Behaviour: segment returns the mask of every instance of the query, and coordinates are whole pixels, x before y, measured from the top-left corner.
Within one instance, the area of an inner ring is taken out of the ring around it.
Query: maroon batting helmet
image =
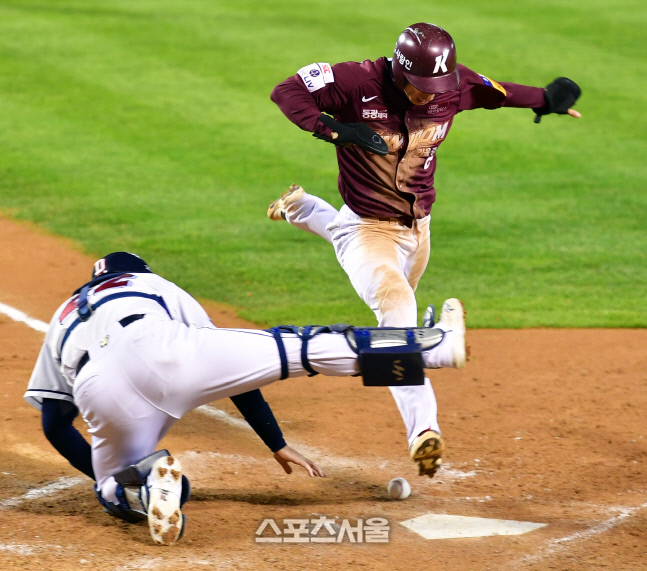
[[[441,27],[427,23],[417,23],[406,28],[400,35],[396,43],[392,63],[392,68],[394,83],[399,89],[404,89],[407,81],[417,89],[425,93],[441,93],[457,89],[459,84],[459,73],[456,67],[456,50],[452,37]]]

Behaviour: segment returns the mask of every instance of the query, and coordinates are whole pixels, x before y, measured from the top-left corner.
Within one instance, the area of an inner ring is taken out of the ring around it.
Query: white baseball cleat
[[[305,192],[301,187],[295,184],[292,184],[289,189],[285,192],[276,200],[269,204],[267,212],[268,217],[273,220],[286,220],[286,210],[290,205],[303,197]]]
[[[173,545],[182,535],[186,520],[185,516],[181,513],[180,505],[182,488],[182,470],[180,462],[172,456],[166,456],[156,461],[153,466],[149,480],[147,513],[150,533],[154,542],[161,545]]]
[[[446,300],[443,304],[439,320],[437,326],[447,332],[451,331],[453,333],[452,340],[452,368],[460,368],[465,365],[467,356],[465,338],[466,329],[465,322],[465,313],[462,302],[454,297]]]
[[[442,455],[444,451],[444,443],[442,438],[437,432],[430,430],[426,430],[417,437],[411,445],[410,450],[411,459],[418,464],[419,475],[426,475],[432,478],[436,472],[442,465]]]

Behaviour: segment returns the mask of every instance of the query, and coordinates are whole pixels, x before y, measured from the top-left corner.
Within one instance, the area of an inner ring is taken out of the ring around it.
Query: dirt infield
[[[390,570],[647,569],[647,330],[469,330],[471,358],[466,369],[431,371],[447,448],[444,467],[433,480],[418,478],[407,454],[404,428],[388,390],[362,387],[359,379],[306,378],[283,381],[264,389],[289,442],[318,462],[329,473],[326,479],[309,479],[302,470],[286,476],[257,437],[245,427],[230,401],[217,401],[209,411],[194,411],[177,424],[162,444],[182,460],[193,487],[193,499],[184,509],[189,520],[186,536],[171,549],[152,546],[146,526],[126,524],[104,514],[95,499],[89,479],[75,471],[52,448],[40,431],[39,416],[22,398],[44,334],[0,313],[1,431],[0,508],[0,568],[57,570],[202,569],[379,569]],[[0,302],[47,323],[61,300],[87,279],[93,261],[70,243],[0,217]],[[389,521],[388,543],[257,543],[254,536],[263,519],[272,519],[285,532],[284,519],[316,519],[322,516],[355,525],[358,519],[385,518]],[[402,521],[429,513],[515,520],[548,524],[524,535],[427,540],[401,525]],[[405,501],[390,501],[385,488],[389,480],[399,475],[410,480],[413,495]],[[217,326],[250,326],[217,304],[207,303],[207,308]]]

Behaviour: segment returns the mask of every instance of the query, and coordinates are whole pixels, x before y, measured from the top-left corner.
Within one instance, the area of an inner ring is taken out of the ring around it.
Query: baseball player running
[[[83,447],[88,445],[73,428],[68,446],[75,450],[56,448],[82,471],[96,479],[95,491],[101,504],[112,514],[132,522],[147,519],[152,538],[157,544],[172,545],[182,536],[186,519],[180,510],[189,497],[190,488],[179,461],[165,450],[156,451],[159,442],[176,421],[194,408],[217,399],[248,395],[253,404],[243,413],[252,426],[269,425],[257,430],[288,474],[291,470],[289,463],[300,465],[312,476],[324,476],[322,469],[285,444],[281,432],[259,389],[272,382],[309,373],[336,376],[362,374],[366,385],[423,384],[423,368],[455,367],[465,356],[464,310],[457,299],[446,300],[438,323],[432,328],[355,328],[348,326],[280,326],[266,331],[216,328],[198,302],[181,288],[153,273],[141,258],[126,252],[114,252],[95,262],[91,278],[57,309],[51,322],[24,398],[43,412],[44,428],[49,400],[63,402],[65,411],[54,416],[69,428],[78,407],[91,432],[91,467]],[[431,442],[428,454],[412,458],[417,462],[441,462]]]
[[[336,145],[339,170],[338,187],[345,203],[339,211],[325,201],[294,185],[267,208],[271,220],[281,220],[322,237],[333,245],[339,262],[362,300],[375,312],[379,326],[410,327],[417,324],[415,290],[428,263],[430,247],[430,211],[435,199],[434,178],[437,148],[448,136],[455,114],[468,109],[510,107],[532,108],[536,114],[536,123],[544,114],[555,113],[580,117],[580,113],[571,108],[581,93],[579,87],[567,78],[558,78],[545,89],[492,80],[457,63],[454,41],[444,29],[430,23],[417,23],[406,28],[397,39],[393,57],[335,64],[315,63],[306,66],[274,88],[271,98],[292,122],[315,137]],[[424,386],[390,388],[405,423],[412,454],[423,454],[432,441],[440,451],[443,447],[439,426],[435,419],[436,401],[430,383],[427,379]],[[433,476],[437,465],[421,466],[421,472]],[[428,422],[429,410],[434,410],[432,422]]]

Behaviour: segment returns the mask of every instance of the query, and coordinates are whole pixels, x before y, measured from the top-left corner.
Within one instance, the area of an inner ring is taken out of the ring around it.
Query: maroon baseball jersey
[[[316,119],[323,112],[330,114],[337,120],[346,123],[363,122],[383,137],[389,148],[388,156],[379,156],[355,146],[337,148],[339,171],[339,190],[346,204],[358,215],[374,217],[399,217],[405,222],[428,215],[435,200],[434,178],[437,148],[448,135],[455,115],[461,111],[478,108],[492,109],[502,107],[538,108],[545,104],[543,88],[525,86],[506,82],[498,83],[459,64],[460,84],[457,90],[437,95],[429,104],[414,106],[392,80],[390,59],[380,58],[375,61],[349,62],[335,64],[315,63],[300,69],[298,73],[276,86],[270,97],[288,118],[302,129],[331,137],[331,129]]]

